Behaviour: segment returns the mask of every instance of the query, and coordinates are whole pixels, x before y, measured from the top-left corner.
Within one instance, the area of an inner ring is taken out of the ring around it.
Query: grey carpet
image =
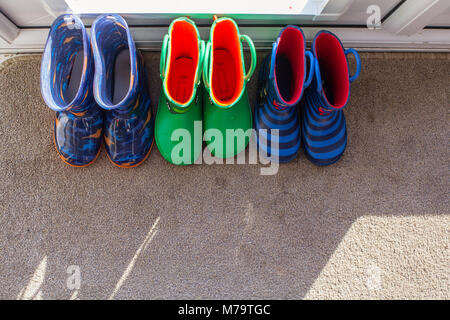
[[[86,299],[91,298],[290,298],[450,298],[449,265],[450,206],[449,201],[449,108],[450,54],[393,54],[362,54],[363,74],[352,86],[352,97],[346,110],[349,145],[341,162],[326,168],[313,166],[302,153],[294,162],[281,165],[277,176],[260,176],[260,165],[198,165],[178,168],[165,162],[156,148],[144,164],[134,169],[122,169],[111,166],[103,150],[98,160],[91,167],[79,169],[69,167],[58,158],[52,143],[52,123],[54,114],[42,101],[39,86],[40,56],[17,57],[4,62],[0,70],[0,298]],[[152,97],[155,110],[160,86],[158,53],[146,53],[146,59],[152,81]],[[76,292],[67,288],[67,267],[76,264],[81,268],[81,288]],[[383,278],[374,286],[369,285],[373,264]],[[249,95],[254,102],[256,75],[249,84]]]

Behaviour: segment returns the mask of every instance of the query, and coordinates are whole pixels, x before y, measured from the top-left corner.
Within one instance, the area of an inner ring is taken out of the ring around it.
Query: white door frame
[[[432,22],[432,19],[445,10],[450,6],[450,1],[446,0],[408,0],[400,6],[383,24],[384,29],[394,34],[410,36],[419,32]]]
[[[450,0],[406,0],[381,25],[381,27],[370,29],[366,27],[349,27],[332,26],[324,28],[315,26],[302,27],[306,37],[309,43],[320,29],[326,29],[338,35],[346,47],[352,47],[365,51],[419,51],[450,52],[450,29],[436,29],[424,28],[438,14],[450,6]],[[49,28],[29,28],[21,29],[16,26],[6,17],[0,13],[0,53],[28,53],[43,52]],[[167,27],[155,26],[135,27],[130,28],[138,47],[145,50],[159,50],[164,36],[167,32]],[[254,41],[257,49],[270,48],[272,43],[277,36],[282,26],[268,26],[260,26],[244,25],[240,26],[241,33],[249,35]],[[201,35],[205,40],[209,35],[209,27],[199,27]],[[341,6],[342,14],[349,6]],[[324,12],[324,17],[331,12]],[[346,0],[350,3],[354,0]]]
[[[0,38],[5,42],[9,44],[12,44],[13,42],[18,36],[20,32],[20,29],[4,15],[0,12]]]

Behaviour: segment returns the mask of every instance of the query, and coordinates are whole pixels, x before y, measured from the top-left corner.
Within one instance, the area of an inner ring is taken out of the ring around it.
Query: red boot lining
[[[304,76],[305,69],[304,62],[305,48],[303,35],[301,31],[292,27],[288,27],[282,32],[277,48],[274,74],[275,76],[275,83],[282,99],[284,103],[291,104],[299,99],[303,88]],[[278,76],[280,81],[276,80]],[[285,88],[280,86],[288,86]],[[276,69],[278,65],[280,68]]]
[[[228,105],[238,98],[241,92],[243,85],[243,68],[241,54],[240,42],[237,29],[233,22],[229,20],[225,20],[217,23],[214,28],[212,39],[212,50],[213,54],[212,61],[212,75],[211,84],[212,94],[216,101],[220,105]]]
[[[318,59],[321,73],[323,89],[326,97],[331,106],[337,109],[342,108],[347,102],[349,94],[349,80],[347,60],[341,44],[337,38],[331,34],[327,33],[322,33],[316,38],[315,47],[316,55]]]
[[[198,64],[199,53],[197,33],[195,27],[187,21],[176,21],[172,28],[170,38],[170,52],[167,80],[167,89],[168,93],[173,100],[179,104],[183,104],[189,101],[193,93],[196,69]]]

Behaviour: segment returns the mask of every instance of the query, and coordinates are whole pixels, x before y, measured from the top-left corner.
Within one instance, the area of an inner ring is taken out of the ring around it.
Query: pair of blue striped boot
[[[77,167],[87,166],[95,161],[100,151],[102,140],[104,140],[107,154],[112,163],[120,167],[134,167],[143,162],[150,152],[153,143],[154,125],[150,104],[146,74],[143,58],[137,50],[125,20],[117,15],[102,15],[95,20],[91,28],[92,39],[90,40],[83,23],[76,15],[65,14],[57,18],[51,26],[41,63],[41,91],[45,102],[56,114],[54,125],[54,140],[57,151],[62,160],[68,164]]]
[[[347,105],[350,94],[350,84],[360,75],[361,65],[359,55],[354,49],[344,50],[342,43],[335,35],[327,31],[320,31],[315,37],[312,44],[312,52],[306,50],[306,43],[302,30],[295,26],[287,26],[280,33],[269,54],[262,64],[259,76],[259,95],[255,113],[255,125],[257,142],[260,152],[273,161],[282,162],[288,162],[295,159],[302,144],[308,158],[316,165],[330,165],[339,160],[344,153],[347,143],[346,123],[343,108]],[[353,76],[349,76],[347,57],[351,53],[356,57],[357,69]],[[308,57],[309,63],[307,68],[306,57]]]

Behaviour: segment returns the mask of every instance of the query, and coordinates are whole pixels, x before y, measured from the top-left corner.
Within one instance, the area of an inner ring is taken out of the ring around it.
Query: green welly
[[[155,137],[158,148],[162,156],[170,163],[180,165],[193,164],[201,153],[202,139],[201,123],[202,119],[202,93],[200,88],[203,58],[205,44],[200,38],[198,30],[193,21],[187,18],[178,18],[171,23],[168,34],[164,38],[161,56],[160,68],[161,78],[163,82],[158,105],[158,110],[155,123]]]
[[[254,71],[256,64],[256,54],[254,46],[251,40],[248,36],[240,34],[237,24],[231,18],[219,18],[213,23],[210,34],[210,39],[206,46],[203,68],[203,79],[206,89],[204,95],[204,120],[205,140],[212,154],[220,158],[227,158],[235,156],[244,150],[249,142],[249,133],[252,126],[252,114],[246,90],[246,85]],[[250,69],[246,75],[245,68],[242,41],[246,41],[250,47],[251,57],[251,64]],[[218,135],[221,135],[223,141],[221,146],[214,142]]]

